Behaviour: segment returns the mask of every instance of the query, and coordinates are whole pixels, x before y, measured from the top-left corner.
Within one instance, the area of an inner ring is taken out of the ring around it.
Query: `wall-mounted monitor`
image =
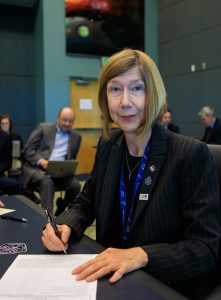
[[[144,50],[144,0],[65,0],[65,7],[66,17],[65,21],[66,33],[66,54],[77,54],[103,56],[108,56],[124,48],[128,47],[136,49]]]

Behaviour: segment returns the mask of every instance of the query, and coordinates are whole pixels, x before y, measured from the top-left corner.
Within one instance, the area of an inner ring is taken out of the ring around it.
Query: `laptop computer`
[[[66,177],[74,176],[78,163],[78,161],[76,160],[65,160],[63,161],[50,161],[49,160],[48,165],[45,175],[48,176],[55,178],[59,178]]]

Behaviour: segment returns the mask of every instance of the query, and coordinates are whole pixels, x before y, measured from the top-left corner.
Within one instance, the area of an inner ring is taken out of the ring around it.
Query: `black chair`
[[[22,163],[23,165],[22,158],[21,145],[21,141],[19,140],[13,140],[12,143],[12,164],[11,168],[8,172],[8,177],[9,177],[13,178],[18,179],[22,172]]]

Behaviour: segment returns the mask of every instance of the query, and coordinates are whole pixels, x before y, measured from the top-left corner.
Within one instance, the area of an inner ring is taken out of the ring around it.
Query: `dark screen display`
[[[66,16],[65,20],[66,24],[66,54],[77,54],[103,56],[108,56],[126,47],[137,49],[144,50],[144,0],[65,0],[65,6]]]

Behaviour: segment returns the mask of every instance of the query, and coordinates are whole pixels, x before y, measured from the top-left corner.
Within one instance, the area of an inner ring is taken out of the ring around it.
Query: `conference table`
[[[6,243],[25,243],[27,246],[27,254],[43,254],[54,255],[44,248],[41,241],[41,235],[43,227],[47,224],[47,220],[43,209],[27,198],[20,195],[14,196],[4,196],[0,198],[4,203],[7,208],[16,210],[9,214],[20,218],[25,218],[29,221],[27,223],[4,219],[0,219],[0,246]],[[98,279],[97,294],[96,300],[115,300],[113,299],[126,300],[134,299],[138,300],[149,299],[155,300],[170,299],[182,300],[186,298],[153,277],[141,270],[139,270],[126,275],[119,281],[112,285],[108,283],[108,276],[99,280]],[[70,239],[69,244],[68,253],[73,254],[95,254],[101,252],[104,248],[86,235],[80,240]],[[16,254],[0,254],[0,279],[17,256]]]

